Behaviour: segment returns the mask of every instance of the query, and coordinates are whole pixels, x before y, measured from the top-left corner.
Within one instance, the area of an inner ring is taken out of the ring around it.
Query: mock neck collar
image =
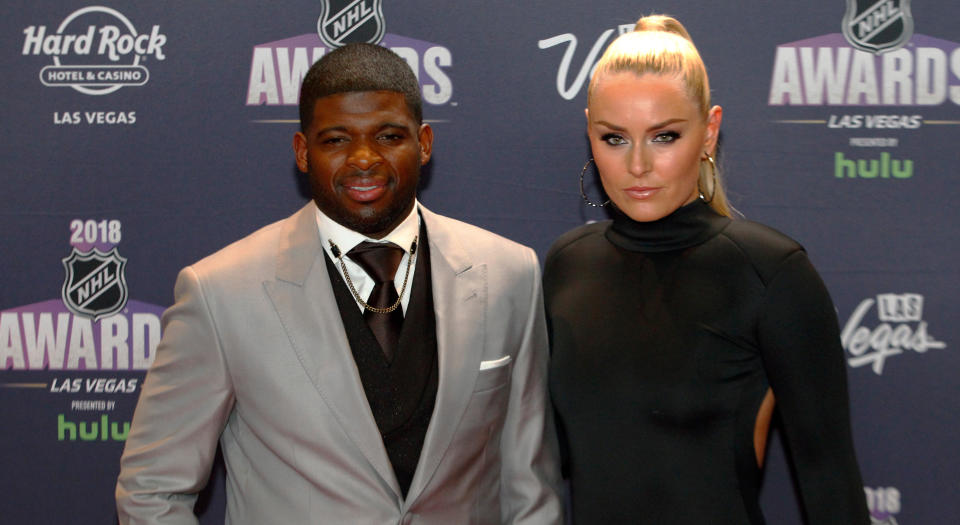
[[[615,245],[627,250],[641,252],[664,252],[682,249],[697,245],[716,235],[730,222],[729,218],[719,215],[704,201],[699,199],[681,207],[669,215],[655,221],[639,222],[633,220],[617,209],[613,209],[613,222],[606,232],[607,239]]]

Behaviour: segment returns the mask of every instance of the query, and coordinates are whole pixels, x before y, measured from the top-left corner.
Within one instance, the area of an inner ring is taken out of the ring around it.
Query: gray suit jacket
[[[177,278],[174,304],[163,316],[164,333],[154,363],[145,380],[122,459],[116,494],[121,523],[197,523],[192,511],[197,492],[206,484],[219,439],[227,467],[227,523],[240,524],[554,524],[562,521],[556,439],[545,384],[547,352],[538,263],[532,250],[472,226],[420,209],[429,238],[439,357],[439,384],[436,404],[408,496],[403,499],[362,387],[332,291],[317,230],[313,202],[292,216],[266,227],[187,268]]]

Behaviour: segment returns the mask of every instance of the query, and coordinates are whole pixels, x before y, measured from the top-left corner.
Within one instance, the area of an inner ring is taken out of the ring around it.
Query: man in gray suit
[[[547,351],[538,262],[532,250],[475,227],[430,212],[415,200],[420,167],[430,159],[433,133],[422,121],[419,87],[408,65],[388,49],[367,44],[351,44],[327,54],[306,75],[300,96],[301,131],[293,137],[297,165],[308,177],[314,200],[292,216],[264,228],[181,271],[175,287],[176,302],[163,316],[164,333],[155,361],[146,378],[123,455],[116,494],[121,523],[196,523],[192,505],[208,478],[219,439],[227,469],[227,522],[235,524],[553,524],[562,522],[556,441],[545,386]]]

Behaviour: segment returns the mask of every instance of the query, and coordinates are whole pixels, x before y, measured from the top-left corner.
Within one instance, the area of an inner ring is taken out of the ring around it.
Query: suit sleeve
[[[500,449],[502,454],[501,487],[502,522],[506,524],[543,525],[563,523],[562,506],[559,494],[560,483],[558,449],[553,417],[546,386],[548,349],[539,267],[534,252],[528,248],[525,255],[528,260],[526,279],[517,289],[529,290],[529,295],[525,300],[527,310],[521,346],[516,354],[507,416],[503,430]]]
[[[862,525],[869,523],[862,481],[854,452],[850,422],[846,371],[836,315],[827,290],[803,251],[796,251],[783,261],[777,272],[769,281],[758,328],[764,365],[775,396],[792,462],[798,480],[803,506],[810,524]]]
[[[234,403],[234,396],[213,320],[207,305],[200,280],[191,267],[180,272],[175,288],[175,304],[163,315],[163,334],[155,360],[145,379],[121,460],[121,469],[116,489],[117,508],[120,524],[197,524],[193,509],[198,493],[207,483],[220,434]]]

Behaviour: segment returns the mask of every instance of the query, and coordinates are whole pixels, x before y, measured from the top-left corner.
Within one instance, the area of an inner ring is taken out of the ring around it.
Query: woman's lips
[[[658,192],[661,188],[653,187],[631,187],[624,190],[627,195],[633,199],[642,200],[648,199]]]

